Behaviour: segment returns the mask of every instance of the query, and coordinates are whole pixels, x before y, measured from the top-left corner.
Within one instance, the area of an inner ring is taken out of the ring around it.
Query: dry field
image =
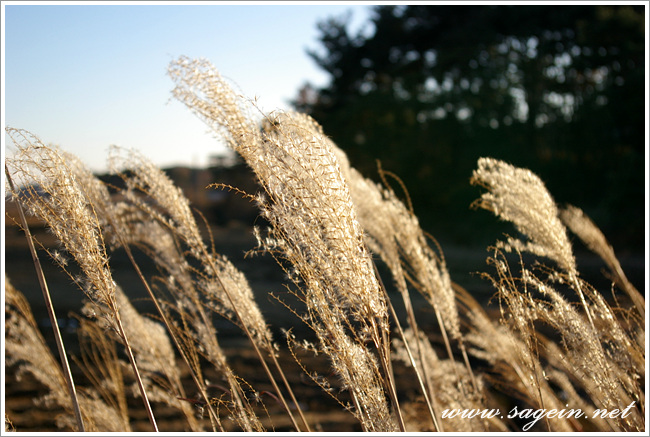
[[[115,194],[73,156],[21,129],[6,129],[19,153],[6,161],[7,189],[22,210],[8,208],[11,219],[34,237],[26,240],[18,229],[6,228],[5,327],[5,431],[165,431],[410,431],[645,431],[645,298],[638,288],[642,265],[631,275],[597,226],[577,206],[558,206],[542,181],[532,172],[489,157],[479,159],[470,182],[482,190],[474,205],[513,225],[509,235],[496,235],[494,244],[480,252],[444,246],[422,229],[405,191],[394,176],[383,172],[384,184],[373,183],[350,166],[346,156],[310,117],[291,112],[260,115],[249,101],[236,94],[208,61],[179,58],[168,67],[175,95],[245,160],[259,182],[260,192],[248,193],[215,181],[215,189],[232,190],[255,204],[260,214],[254,225],[207,226],[180,189],[159,169],[138,152],[114,149],[109,165],[124,181]],[[480,286],[456,277],[458,271],[479,272]],[[33,262],[25,241],[35,241],[42,262]],[[589,258],[576,257],[577,240],[593,253]],[[47,312],[53,305],[60,320],[53,329]]]

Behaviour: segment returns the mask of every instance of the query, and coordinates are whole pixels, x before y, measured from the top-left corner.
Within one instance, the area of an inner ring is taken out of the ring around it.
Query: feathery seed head
[[[479,158],[477,167],[470,182],[486,187],[489,191],[482,194],[480,199],[474,205],[491,211],[502,219],[512,222],[519,232],[527,236],[529,241],[525,242],[510,237],[506,243],[499,243],[505,250],[516,249],[529,252],[552,259],[567,272],[577,273],[575,260],[565,228],[558,217],[558,211],[554,201],[539,177],[527,169],[522,169],[492,158]]]
[[[54,147],[45,146],[39,139],[28,132],[14,129],[6,129],[9,135],[18,149],[18,154],[7,160],[7,164],[18,186],[28,187],[21,193],[20,200],[26,205],[26,209],[45,222],[53,233],[82,269],[88,286],[86,290],[90,298],[111,307],[115,306],[114,297],[115,287],[110,270],[99,218],[96,207],[101,207],[107,195],[105,188],[89,176],[90,172],[74,157]]]

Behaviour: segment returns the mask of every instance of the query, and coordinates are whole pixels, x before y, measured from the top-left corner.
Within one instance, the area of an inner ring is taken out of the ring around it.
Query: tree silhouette
[[[643,6],[588,5],[454,6],[410,5],[373,7],[372,34],[349,34],[349,17],[333,17],[318,24],[321,49],[308,52],[316,64],[330,75],[329,83],[320,89],[305,84],[294,104],[298,110],[309,113],[321,123],[326,131],[349,155],[352,163],[368,176],[377,175],[376,160],[404,180],[418,213],[430,229],[440,229],[459,239],[477,225],[470,220],[464,228],[457,223],[477,194],[475,187],[469,187],[468,179],[479,156],[491,156],[524,166],[540,175],[559,201],[579,204],[616,241],[641,250],[644,221],[644,95],[645,23]]]

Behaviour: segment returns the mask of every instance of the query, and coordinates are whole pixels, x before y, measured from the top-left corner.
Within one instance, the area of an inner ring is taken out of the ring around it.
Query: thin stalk
[[[465,365],[468,371],[471,378],[473,388],[475,393],[480,394],[474,373],[473,372],[470,365],[468,355],[464,343],[461,339],[459,342],[459,346],[464,360]]]
[[[221,280],[217,272],[216,266],[210,261],[211,264],[216,277],[219,284],[224,291],[237,317],[241,324],[241,327],[249,339],[263,367],[269,378],[271,383],[276,391],[291,420],[293,425],[297,431],[301,431],[292,413],[289,406],[281,392],[259,348],[236,306],[234,301],[230,293]],[[296,408],[301,409],[296,403]],[[305,420],[305,426],[308,427]]]
[[[447,354],[451,362],[455,364],[456,360],[451,349],[451,343],[441,314],[438,306],[432,294],[425,291],[415,278],[408,274],[406,276],[409,281],[427,299],[434,311],[436,318],[443,340]],[[462,396],[466,397],[467,396],[464,383],[459,374],[456,366],[453,366],[453,370],[456,377],[460,384],[460,389]],[[468,366],[468,370],[471,375],[471,370]]]
[[[431,393],[431,399],[428,393],[431,388],[428,383],[425,385],[418,369],[418,367],[412,354],[404,333],[394,308],[390,300],[387,292],[374,261],[373,262],[374,271],[385,297],[393,318],[395,319],[396,326],[405,346],[409,359],[414,370],[425,399],[434,427],[436,431],[443,432],[441,425],[437,421],[433,403],[433,393]],[[423,360],[421,360],[423,369],[425,368]],[[412,323],[416,323],[414,319]]]
[[[472,385],[475,393],[483,399],[483,395],[479,391],[477,380],[471,367],[466,349],[462,336],[458,341],[461,352],[463,356],[464,362],[468,372],[471,378]],[[455,283],[452,283],[452,287],[456,294],[461,293],[464,295],[468,292],[459,285]]]
[[[71,372],[61,334],[58,325],[57,320],[45,276],[33,242],[32,237],[21,203],[17,200],[17,204],[22,227],[26,236],[40,286],[45,302],[49,318],[51,322],[64,376],[66,380],[67,386],[71,399],[75,418],[80,432],[85,432],[85,428],[73,378]],[[12,193],[16,194],[12,179],[6,165],[5,166],[5,173]]]
[[[589,321],[594,333],[599,332],[596,328],[583,291],[580,282],[580,280],[575,272],[569,272],[569,278],[571,286],[576,290],[580,298],[581,302]],[[597,341],[596,343],[599,351],[602,356],[605,357],[607,356],[601,342]],[[603,371],[607,376],[609,380],[614,379],[611,374],[611,369],[607,366],[603,367]],[[614,421],[608,421],[615,431],[620,431],[618,427]]]
[[[209,260],[210,266],[219,285],[224,291],[236,317],[239,321],[244,332],[250,341],[258,358],[264,369],[272,385],[288,414],[295,429],[300,432],[300,428],[287,402],[278,386],[276,381],[265,360],[244,319],[239,311],[229,290],[222,282],[217,268],[209,254],[205,253],[205,258]],[[295,403],[296,408],[299,412],[305,428],[309,431],[310,429],[300,407],[297,402],[281,369],[279,370]],[[269,352],[275,362],[277,367],[280,367],[270,347]],[[201,249],[205,252],[204,248]]]
[[[387,342],[382,340],[379,336],[379,331],[375,320],[373,318],[372,322],[373,332],[373,341],[379,354],[379,360],[382,366],[386,379],[386,387],[388,391],[396,413],[400,430],[400,432],[406,432],[404,421],[397,394],[396,387],[394,383],[394,376],[389,363],[389,355],[386,349]]]
[[[155,432],[158,432],[158,428],[146,391],[134,356],[125,330],[122,324],[118,307],[111,305],[117,325],[117,333],[122,340],[136,379],[141,395],[142,395],[144,407],[146,411],[151,424]],[[111,220],[110,215],[106,214],[109,221]]]
[[[177,337],[174,333],[172,326],[145,278],[140,269],[133,256],[129,246],[124,242],[121,236],[118,236],[120,239],[127,255],[141,281],[145,287],[172,338],[181,355],[188,366],[191,375],[198,389],[205,400],[213,429],[215,429],[215,419],[221,428],[221,425],[214,411],[209,398],[198,378],[191,366],[187,357],[178,341]]]
[[[296,407],[297,410],[305,427],[307,432],[311,432],[311,430],[301,408],[300,407],[293,391],[276,357],[270,344],[266,344],[273,362],[279,372],[284,384],[288,391],[292,401]]]
[[[455,363],[456,361],[452,351],[446,328],[445,328],[443,319],[436,304],[432,304],[441,332],[447,353],[451,361],[451,362]],[[456,377],[460,384],[460,389],[463,396],[467,396],[465,389],[465,385],[459,375],[458,370],[454,365],[454,373]]]
[[[136,380],[143,399],[143,403],[151,424],[153,427],[155,432],[158,432],[158,428],[143,383],[133,354],[120,318],[119,313],[115,312],[115,317],[118,329],[119,330],[118,335],[122,338],[126,352],[135,375]]]
[[[543,372],[543,368],[538,371],[539,359],[539,354],[538,345],[536,341],[534,341],[534,355],[532,354],[532,350],[530,351],[534,377],[538,389],[538,393],[540,405],[542,411],[546,411],[544,400],[542,393],[541,385],[539,375],[540,372]],[[548,432],[552,432],[551,426],[548,418],[545,414],[545,421],[548,431]],[[534,328],[532,326],[532,321],[530,321],[531,326],[530,327],[531,332],[534,332]],[[532,349],[531,345],[529,345],[529,349]]]
[[[408,355],[424,394],[425,398],[432,420],[434,426],[437,431],[443,432],[436,419],[434,402],[434,393],[427,367],[425,364],[424,355],[419,334],[419,329],[414,314],[410,299],[407,295],[403,296],[410,324],[413,328],[416,338],[416,342],[417,352],[420,360],[423,377],[419,376],[418,368],[399,322],[393,306],[390,304],[391,313],[396,320],[399,333],[403,340]]]
[[[572,287],[576,290],[586,314],[592,328],[594,332],[599,332],[597,330],[587,303],[579,280],[576,273],[572,270],[569,274],[569,281]],[[602,352],[602,346],[601,349]]]
[[[423,290],[416,280],[409,276],[407,276],[410,283],[425,297],[433,309],[435,316],[437,322],[442,336],[445,349],[449,358],[452,363],[456,363],[456,359],[453,354],[451,347],[451,343],[441,314],[438,306],[431,294]],[[453,366],[453,370],[456,378],[460,384],[460,389],[462,396],[466,397],[467,396],[464,383],[459,374],[456,366]]]
[[[352,395],[352,399],[355,405],[357,411],[358,411],[360,416],[364,416],[366,412],[362,409],[357,397],[356,393],[352,390],[351,393]],[[358,418],[363,432],[368,432],[368,431],[365,420],[361,419],[363,418]]]
[[[390,344],[384,331],[380,337],[378,327],[373,317],[372,322],[373,334],[375,346],[380,356],[380,362],[386,376],[387,388],[395,409],[397,415],[399,428],[401,432],[405,432],[406,430],[401,409],[398,400],[396,388],[394,381],[394,375],[390,360]],[[399,327],[399,322],[395,316],[395,313],[389,298],[374,261],[370,259],[374,269],[374,273],[388,305],[391,309],[397,324]],[[371,252],[366,248],[367,253]]]
[[[612,263],[611,268],[615,273],[617,281],[622,288],[623,288],[630,298],[639,312],[642,318],[645,318],[645,299],[640,293],[631,283],[628,279],[623,271],[621,266],[617,259]]]

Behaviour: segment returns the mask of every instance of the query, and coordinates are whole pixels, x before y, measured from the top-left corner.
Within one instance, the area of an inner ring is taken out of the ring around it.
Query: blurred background
[[[319,23],[320,41],[308,54],[331,77],[326,87],[305,85],[293,102],[299,110],[310,113],[349,155],[352,163],[368,176],[376,175],[377,162],[403,179],[418,215],[435,236],[447,236],[461,243],[477,242],[482,236],[495,237],[485,229],[494,221],[486,212],[466,213],[478,190],[467,183],[479,157],[491,156],[531,170],[541,177],[558,203],[570,203],[582,208],[618,247],[640,252],[644,250],[646,135],[645,6],[605,5],[431,6],[374,6],[370,20],[374,32],[368,36],[353,33],[345,19],[331,19]]]

